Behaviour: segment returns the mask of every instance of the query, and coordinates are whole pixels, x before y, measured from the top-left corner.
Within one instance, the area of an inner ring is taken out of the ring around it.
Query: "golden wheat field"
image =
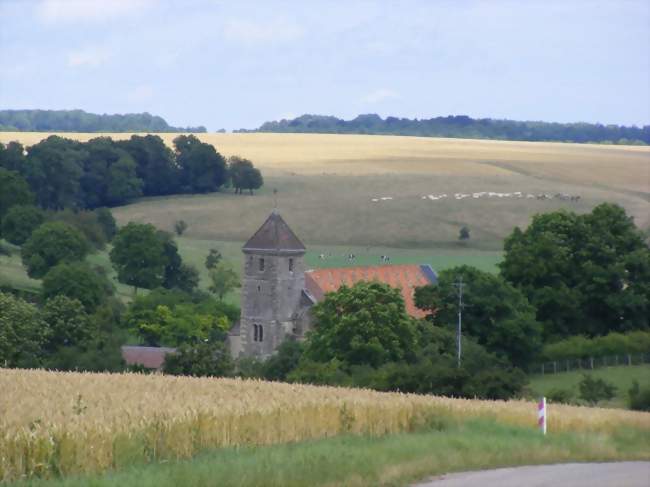
[[[209,448],[243,445],[264,445],[327,437],[343,433],[378,435],[411,430],[437,418],[462,421],[479,417],[490,418],[499,423],[535,428],[537,415],[536,404],[524,401],[479,401],[340,388],[285,384],[235,379],[198,378],[129,374],[103,374],[0,369],[0,480],[104,471],[140,461],[186,458]],[[625,425],[650,432],[650,413],[549,405],[549,431],[610,432]]]
[[[192,195],[144,199],[113,211],[120,225],[132,220],[152,223],[171,232],[174,220],[183,219],[190,225],[185,236],[196,239],[244,241],[255,231],[275,204],[273,189],[278,189],[277,203],[290,225],[307,244],[378,246],[436,249],[456,246],[460,227],[469,226],[472,236],[468,246],[477,250],[500,250],[502,240],[516,226],[526,226],[533,214],[561,209],[584,212],[605,201],[621,203],[642,229],[650,229],[650,147],[454,139],[394,136],[250,133],[246,134],[197,134],[203,141],[211,143],[225,156],[237,154],[251,159],[263,171],[265,186],[253,197],[225,192],[207,195]],[[43,133],[0,133],[0,141],[18,140],[29,146],[50,134]],[[82,140],[104,135],[120,139],[132,134],[71,134],[60,135]],[[581,197],[577,202],[555,198],[536,199],[541,194],[552,196],[562,194]],[[170,145],[176,134],[158,134]],[[454,198],[455,194],[473,195],[485,193],[476,197]],[[498,193],[512,197],[497,197]]]

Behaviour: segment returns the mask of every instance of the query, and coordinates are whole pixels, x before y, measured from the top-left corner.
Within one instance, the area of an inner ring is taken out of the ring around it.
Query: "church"
[[[429,265],[385,265],[336,268],[306,269],[305,260],[306,247],[291,229],[276,209],[246,243],[242,248],[244,259],[241,294],[241,321],[229,332],[228,341],[233,357],[255,357],[261,359],[269,358],[284,340],[303,340],[311,327],[311,307],[324,298],[326,293],[336,290],[343,285],[350,286],[359,281],[379,281],[401,290],[408,313],[417,318],[423,317],[425,313],[415,307],[413,296],[415,287],[437,282],[437,275]]]

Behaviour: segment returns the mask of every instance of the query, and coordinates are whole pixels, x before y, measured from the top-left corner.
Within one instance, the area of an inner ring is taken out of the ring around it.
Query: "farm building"
[[[311,327],[310,307],[324,298],[325,294],[336,290],[345,285],[350,286],[359,281],[380,281],[401,290],[408,313],[417,318],[423,317],[424,313],[415,307],[413,296],[415,287],[437,282],[437,275],[429,265],[387,265],[305,270],[304,256],[307,249],[275,209],[268,218],[243,247],[244,263],[242,286],[240,323],[231,330],[228,339],[233,357],[246,356],[268,358],[284,340],[302,340]]]

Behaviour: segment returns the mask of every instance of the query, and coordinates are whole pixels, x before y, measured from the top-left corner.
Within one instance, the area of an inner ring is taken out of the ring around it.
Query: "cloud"
[[[396,99],[401,98],[399,94],[391,90],[387,89],[378,89],[369,93],[362,97],[361,101],[365,103],[372,104],[376,104],[384,101],[390,99]]]
[[[266,43],[281,43],[293,41],[300,38],[304,35],[304,30],[298,25],[283,19],[269,20],[260,22],[233,19],[226,22],[224,28],[224,37],[230,41],[250,45]]]
[[[36,13],[38,18],[45,23],[51,24],[64,23],[101,22],[107,20],[130,15],[140,12],[152,6],[155,0],[43,0],[36,6]]]
[[[112,57],[112,52],[107,48],[99,46],[89,46],[74,51],[70,51],[67,55],[67,65],[70,67],[90,67],[94,68],[104,64]]]

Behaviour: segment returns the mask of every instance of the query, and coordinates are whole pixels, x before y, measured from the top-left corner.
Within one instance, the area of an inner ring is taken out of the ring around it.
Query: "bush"
[[[548,401],[554,403],[558,403],[569,404],[573,402],[574,395],[572,390],[567,389],[553,389],[548,392],[546,397]]]
[[[633,385],[628,392],[629,398],[629,408],[633,410],[644,411],[650,412],[650,387],[646,387],[641,389],[638,382],[634,381]]]
[[[596,405],[599,401],[612,399],[615,395],[616,391],[616,387],[613,385],[600,378],[595,379],[590,375],[584,373],[583,378],[579,384],[580,398],[592,405]]]

